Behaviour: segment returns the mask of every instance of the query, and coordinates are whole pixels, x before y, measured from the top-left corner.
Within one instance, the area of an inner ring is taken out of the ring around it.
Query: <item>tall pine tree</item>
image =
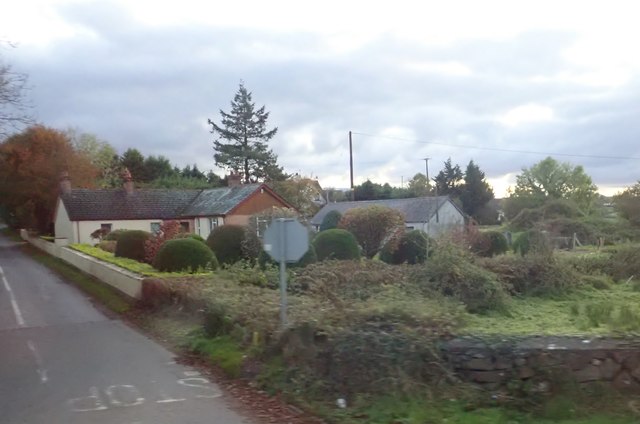
[[[278,128],[267,130],[267,122],[269,115],[264,106],[257,109],[252,101],[252,93],[247,91],[243,83],[240,83],[239,89],[231,103],[231,109],[229,113],[219,110],[222,118],[220,126],[209,119],[208,124],[212,126],[211,132],[219,137],[214,141],[215,159],[216,165],[225,169],[241,174],[244,183],[269,180],[281,180],[286,178],[282,168],[277,165],[277,157],[268,146],[268,142],[276,135]]]
[[[494,198],[494,194],[492,189],[485,179],[485,173],[471,160],[467,166],[464,176],[464,184],[461,188],[460,198],[464,212],[473,217],[477,218],[478,213],[488,202]]]

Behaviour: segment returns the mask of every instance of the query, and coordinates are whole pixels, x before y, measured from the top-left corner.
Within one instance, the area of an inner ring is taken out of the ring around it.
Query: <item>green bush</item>
[[[508,297],[502,286],[494,273],[488,271],[474,264],[468,254],[458,247],[452,244],[441,244],[437,249],[424,270],[416,275],[427,288],[436,291],[446,296],[455,298],[463,303],[470,312],[481,312],[491,310],[504,310]]]
[[[617,247],[611,257],[611,276],[617,280],[633,278],[640,279],[640,246],[635,245]]]
[[[206,244],[206,240],[201,236],[197,234],[193,233],[182,233],[177,237],[180,238],[190,238],[201,242]]]
[[[500,231],[487,231],[485,232],[478,232],[478,236],[473,239],[471,247],[472,252],[483,257],[491,257],[506,253],[509,249],[508,242],[505,236]]]
[[[522,257],[530,253],[544,255],[552,255],[552,248],[548,237],[540,231],[536,230],[530,230],[519,234],[513,242],[512,247],[514,253],[519,253]]]
[[[333,210],[327,213],[323,219],[319,229],[321,231],[338,228],[337,227],[342,217],[342,215],[339,211]]]
[[[423,263],[427,256],[427,247],[432,255],[433,251],[434,242],[427,239],[427,235],[423,232],[419,230],[413,230],[404,233],[401,237],[396,249],[394,250],[388,243],[384,245],[380,253],[380,260],[390,264],[400,264],[405,263],[412,264]]]
[[[107,252],[114,253],[116,248],[117,242],[113,240],[104,240],[100,242],[95,246]]]
[[[214,253],[221,264],[232,264],[243,258],[242,243],[245,236],[245,228],[238,225],[223,225],[213,230],[207,240],[207,244]]]
[[[294,263],[288,263],[286,268],[302,268],[314,263],[317,262],[317,257],[315,249],[313,245],[309,245],[308,251],[304,254],[300,260]],[[278,265],[279,262],[274,261],[268,253],[263,250],[260,254],[258,258],[258,264],[263,271],[266,268],[267,264]]]
[[[120,236],[130,230],[121,229],[117,229],[110,232],[103,238],[103,240],[112,241],[118,241]]]
[[[160,271],[169,272],[189,271],[194,272],[200,269],[209,268],[216,269],[219,265],[213,252],[203,243],[190,238],[181,238],[166,241],[161,247],[154,260],[153,266]]]
[[[117,257],[123,257],[133,259],[140,262],[143,262],[145,258],[145,242],[150,238],[151,234],[148,232],[140,230],[127,230],[121,232],[117,237],[117,242],[114,254]]]
[[[313,244],[318,260],[337,259],[343,260],[356,259],[360,259],[360,250],[357,242],[353,234],[345,230],[339,229],[332,229],[321,232],[313,239]]]

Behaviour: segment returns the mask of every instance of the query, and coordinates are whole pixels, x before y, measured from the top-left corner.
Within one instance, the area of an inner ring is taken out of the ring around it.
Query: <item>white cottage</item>
[[[326,215],[331,211],[337,211],[343,214],[347,211],[354,208],[361,208],[375,205],[388,207],[397,210],[403,214],[407,230],[421,230],[433,237],[463,226],[465,221],[464,214],[456,204],[447,196],[425,197],[399,199],[392,199],[361,201],[339,202],[327,204],[312,218],[311,223],[317,231]]]
[[[292,208],[290,204],[283,199],[265,184],[242,184],[230,178],[230,186],[221,188],[192,190],[178,189],[135,189],[130,177],[126,179],[122,189],[71,189],[69,178],[66,174],[61,181],[61,193],[57,202],[54,220],[56,242],[60,244],[73,243],[95,243],[90,234],[99,229],[112,230],[123,229],[156,232],[163,221],[178,220],[185,231],[197,234],[206,239],[213,229],[223,224],[246,225],[250,216],[271,207]]]

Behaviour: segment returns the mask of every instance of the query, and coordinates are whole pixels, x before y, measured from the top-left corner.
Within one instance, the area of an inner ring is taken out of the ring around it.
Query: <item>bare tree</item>
[[[0,56],[0,137],[4,137],[8,135],[11,129],[18,130],[23,126],[33,122],[29,113],[30,107],[26,100],[27,82],[27,75],[19,72],[15,72],[12,67],[3,60],[2,56]],[[0,48],[3,44],[14,47],[11,43],[0,41]]]

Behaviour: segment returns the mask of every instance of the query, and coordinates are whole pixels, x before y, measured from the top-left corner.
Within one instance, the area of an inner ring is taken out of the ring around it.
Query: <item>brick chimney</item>
[[[71,193],[71,183],[69,175],[67,171],[63,171],[60,175],[60,179],[59,181],[61,194],[67,194]]]
[[[242,178],[240,174],[239,173],[231,172],[227,178],[229,187],[235,187],[241,185]]]
[[[126,168],[122,171],[123,187],[127,194],[133,194],[134,190],[134,185],[132,177],[130,171]]]

